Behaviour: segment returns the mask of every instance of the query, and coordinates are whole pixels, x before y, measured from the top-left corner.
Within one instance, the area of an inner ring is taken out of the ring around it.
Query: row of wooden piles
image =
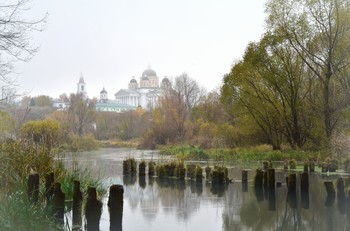
[[[88,187],[84,201],[84,193],[81,191],[80,182],[74,179],[73,184],[73,193],[72,216],[72,220],[73,230],[81,230],[82,224],[82,206],[84,202],[84,214],[86,221],[86,229],[89,231],[99,230],[100,221],[103,203],[97,197],[96,187]],[[45,176],[45,192],[46,206],[51,213],[53,217],[55,217],[59,223],[64,223],[65,208],[66,198],[65,193],[62,191],[60,182],[55,182],[54,173],[51,173]],[[109,189],[109,196],[107,205],[109,209],[110,219],[110,230],[122,230],[123,199],[124,190],[122,185],[112,185]],[[28,194],[29,198],[33,203],[38,204],[39,202],[39,187],[40,181],[38,173],[31,173],[28,178]]]
[[[223,166],[216,166],[212,167],[208,166],[203,169],[200,165],[190,164],[185,166],[184,162],[180,161],[170,161],[166,163],[157,163],[157,164],[153,161],[148,161],[148,175],[151,177],[156,176],[160,178],[175,178],[179,180],[189,179],[201,182],[205,175],[206,180],[211,182],[215,184],[223,184],[229,182],[228,173],[228,169]],[[141,161],[137,168],[137,162],[134,158],[130,158],[123,161],[123,175],[135,175],[138,173],[139,176],[146,176],[146,169],[147,165],[146,161]]]

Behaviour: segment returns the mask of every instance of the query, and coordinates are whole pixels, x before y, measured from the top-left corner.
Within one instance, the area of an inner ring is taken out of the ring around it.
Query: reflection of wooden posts
[[[99,224],[102,211],[102,202],[98,200],[97,199],[96,188],[90,187],[89,187],[87,191],[87,198],[85,206],[85,214],[87,225],[87,231],[94,231],[99,230]]]
[[[309,182],[308,173],[306,172],[302,173],[300,175],[300,188],[302,192],[308,192],[309,188]]]
[[[296,190],[296,174],[292,173],[294,174],[289,174],[289,176],[287,178],[287,183],[288,191],[295,192]]]
[[[242,170],[242,182],[246,183],[247,181],[248,183],[248,171],[246,170]]]
[[[345,184],[343,178],[338,178],[337,181],[337,197],[340,198],[345,198]]]
[[[273,189],[269,189],[268,192],[268,197],[269,211],[276,211],[276,201],[275,190]]]
[[[39,198],[39,174],[36,172],[32,171],[29,175],[28,180],[28,194],[29,198],[32,202],[37,203]]]
[[[108,204],[110,216],[110,230],[121,231],[122,229],[122,225],[123,205],[123,196],[124,190],[122,185],[112,185],[110,188],[109,196],[108,200]]]
[[[306,174],[309,170],[309,163],[304,163],[304,171]]]
[[[72,218],[73,228],[77,227],[79,229],[80,226],[81,228],[81,212],[82,200],[83,198],[82,193],[80,189],[80,182],[76,180],[74,180],[73,183],[73,197],[72,214]]]
[[[332,181],[325,181],[324,184],[328,195],[331,195],[329,194],[334,195],[335,193],[335,191],[334,186]]]
[[[65,195],[62,191],[61,188],[61,184],[56,182],[54,185],[54,192],[52,200],[52,204],[54,216],[62,223],[64,222],[64,217],[65,199]]]
[[[275,170],[272,168],[271,168],[267,170],[268,187],[270,189],[274,189],[275,187]]]
[[[48,174],[45,177],[45,195],[47,203],[47,205],[49,205],[51,200],[53,196],[54,190],[54,173],[52,172]]]
[[[259,169],[258,170],[257,168],[256,173],[254,180],[254,186],[258,188],[262,188],[263,184],[263,171]]]

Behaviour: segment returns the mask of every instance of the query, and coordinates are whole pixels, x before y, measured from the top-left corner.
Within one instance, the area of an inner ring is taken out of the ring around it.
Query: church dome
[[[148,81],[150,79],[146,76],[143,76],[141,79],[141,80]]]
[[[147,69],[142,73],[142,77],[155,76],[157,76],[155,71],[149,68]]]
[[[131,78],[130,83],[136,83],[138,82],[134,79],[132,79]]]
[[[103,90],[99,93],[102,94],[107,94],[107,92],[103,87]]]
[[[162,83],[170,83],[169,79],[165,77],[164,79],[163,77]]]

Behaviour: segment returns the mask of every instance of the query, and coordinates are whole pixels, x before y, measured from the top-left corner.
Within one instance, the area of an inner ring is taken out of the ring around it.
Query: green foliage
[[[53,156],[47,148],[43,148],[36,145],[26,142],[12,141],[14,142],[8,142],[3,144],[1,148],[0,165],[0,169],[1,181],[2,189],[11,189],[15,182],[12,176],[17,176],[21,179],[25,179],[28,175],[32,169],[37,172],[42,176],[44,176],[53,170],[55,166]]]
[[[28,200],[28,196],[25,189],[21,188],[12,193],[5,196],[0,196],[0,230],[4,231],[23,230],[35,230],[40,231],[53,230],[51,231],[67,230],[67,229],[55,222],[54,218],[49,215],[50,214],[47,208],[41,204],[35,205],[30,201]]]
[[[34,97],[33,97],[31,101],[30,106],[45,107],[51,107],[52,105],[52,100],[49,96],[41,95],[40,96]]]
[[[15,121],[8,113],[1,111],[0,112],[0,140],[4,140],[13,136],[15,127]]]
[[[58,136],[59,135],[60,127],[58,123],[56,121],[52,120],[40,120],[38,121],[30,121],[23,125],[21,129],[21,136],[25,139],[30,141],[33,142],[38,145],[42,145],[49,149],[50,149],[56,145]]]
[[[195,146],[189,145],[188,146],[184,145],[179,146],[175,145],[173,146],[166,146],[160,147],[160,154],[165,155],[173,155],[180,159],[189,160],[206,160],[210,157],[209,156],[204,149]]]
[[[99,144],[96,140],[92,134],[87,134],[89,135],[82,136],[71,134],[69,137],[69,139],[67,141],[66,147],[61,147],[68,151],[72,151],[74,152],[81,151],[85,151],[94,150],[98,148],[99,148]]]

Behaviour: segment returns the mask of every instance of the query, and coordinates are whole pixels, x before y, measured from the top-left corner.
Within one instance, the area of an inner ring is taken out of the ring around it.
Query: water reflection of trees
[[[148,220],[154,220],[158,214],[163,214],[171,216],[176,216],[178,220],[186,221],[201,208],[202,203],[207,203],[209,199],[209,202],[216,204],[221,202],[215,199],[218,196],[224,195],[224,191],[227,190],[227,186],[221,187],[212,187],[210,183],[208,186],[205,182],[187,181],[183,180],[154,178],[148,178],[150,177],[143,178],[127,176],[123,177],[125,188],[124,199],[127,200],[132,211],[141,210],[144,217]]]
[[[301,193],[299,189],[293,193],[288,191],[286,187],[276,188],[275,191],[257,190],[250,186],[247,193],[243,188],[241,184],[236,184],[228,190],[224,197],[223,230],[347,230],[349,227],[349,220],[346,220],[346,211],[347,207],[344,208],[346,198],[335,198],[327,197],[323,184],[323,180],[320,176],[314,175],[310,177],[310,185],[308,193]]]

